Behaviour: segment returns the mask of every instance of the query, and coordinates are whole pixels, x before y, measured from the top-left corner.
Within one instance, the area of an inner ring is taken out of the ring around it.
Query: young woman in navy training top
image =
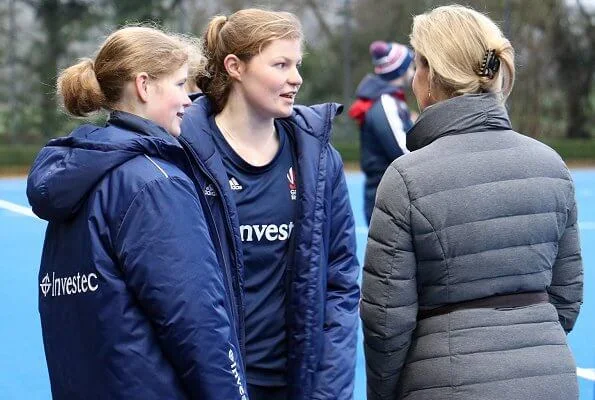
[[[353,394],[359,291],[357,280],[358,268],[355,252],[354,223],[340,156],[329,143],[332,119],[341,109],[336,103],[308,107],[293,105],[302,81],[298,70],[302,60],[302,32],[300,22],[290,13],[246,8],[228,17],[218,15],[209,22],[204,39],[207,60],[207,73],[198,76],[196,83],[206,95],[198,97],[187,111],[182,126],[182,140],[201,163],[213,167],[215,183],[204,192],[217,210],[222,203],[221,217],[235,226],[233,233],[236,253],[232,263],[239,270],[243,270],[243,299],[237,307],[242,310],[248,389],[251,399],[333,399],[350,400]]]
[[[243,366],[237,333],[235,302],[227,289],[232,271],[222,269],[225,249],[221,246],[200,185],[205,178],[198,167],[193,168],[178,141],[181,119],[190,101],[184,90],[189,68],[198,54],[195,41],[146,27],[127,27],[114,32],[104,42],[94,60],[85,59],[61,73],[58,82],[58,90],[69,114],[83,116],[101,109],[111,111],[106,126],[82,125],[68,136],[50,141],[38,156],[29,175],[27,193],[35,213],[48,222],[39,277],[39,310],[53,399],[247,399]]]

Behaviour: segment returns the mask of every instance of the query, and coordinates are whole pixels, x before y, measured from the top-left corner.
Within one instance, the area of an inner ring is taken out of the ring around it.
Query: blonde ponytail
[[[202,56],[200,43],[196,38],[164,32],[158,28],[139,26],[129,26],[117,30],[108,36],[100,48],[94,60],[84,59],[63,71],[58,78],[57,90],[63,101],[65,109],[74,116],[85,116],[101,109],[113,110],[121,103],[126,83],[133,82],[137,73],[144,72],[156,80],[171,73],[187,63],[192,74],[204,68],[204,57]]]
[[[81,60],[77,63],[61,72],[58,78],[57,83],[58,94],[62,98],[66,111],[73,116],[83,117],[99,110],[105,106],[105,98],[95,74],[93,59],[86,58]]]

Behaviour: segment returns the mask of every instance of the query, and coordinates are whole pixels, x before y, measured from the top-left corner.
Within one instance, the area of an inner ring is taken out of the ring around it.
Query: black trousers
[[[251,400],[287,400],[287,386],[275,387],[269,387],[252,385],[248,384],[248,393]]]

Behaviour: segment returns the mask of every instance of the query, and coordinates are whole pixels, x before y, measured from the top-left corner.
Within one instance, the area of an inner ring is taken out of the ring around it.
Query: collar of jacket
[[[182,124],[182,137],[194,148],[201,160],[209,160],[216,151],[208,119],[213,112],[210,102],[206,95],[199,95],[194,98],[193,104],[186,110],[186,115]],[[320,143],[323,146],[329,143],[331,134],[332,120],[343,111],[343,106],[336,103],[326,103],[312,106],[306,106],[296,105],[291,116],[282,119],[297,130],[317,139]]]
[[[332,121],[336,116],[341,114],[343,110],[343,106],[337,103],[326,103],[310,106],[294,105],[292,116],[282,119],[294,125],[297,130],[308,135],[318,139],[322,146],[324,146],[329,143],[331,135]]]
[[[407,148],[411,151],[417,150],[428,145],[440,137],[475,132],[486,132],[496,130],[510,130],[511,126],[507,112],[503,104],[499,100],[498,95],[490,93],[479,94],[461,95],[435,104],[425,109],[421,114],[419,118],[409,131],[407,137]]]
[[[57,221],[68,219],[76,212],[100,179],[113,169],[140,155],[155,156],[172,162],[183,161],[184,154],[178,141],[157,125],[150,121],[128,113],[118,111],[112,113],[105,127],[86,124],[79,126],[68,136],[51,140],[40,152],[31,168],[28,178],[27,195],[35,213],[42,219]]]
[[[107,125],[111,125],[135,132],[141,135],[154,137],[161,139],[167,143],[179,147],[181,146],[176,139],[163,128],[151,121],[142,117],[126,112],[117,110],[110,113]]]

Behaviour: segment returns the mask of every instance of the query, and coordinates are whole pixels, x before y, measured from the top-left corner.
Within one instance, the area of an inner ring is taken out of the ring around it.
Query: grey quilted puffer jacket
[[[386,172],[379,187],[371,223],[365,259],[361,309],[364,332],[368,399],[449,400],[460,399],[546,400],[578,399],[578,389],[575,362],[567,345],[566,334],[573,328],[582,300],[583,277],[573,181],[565,164],[553,150],[537,141],[512,131],[506,111],[494,94],[461,96],[441,102],[425,110],[408,135],[407,145],[413,152],[397,159]],[[523,307],[466,309],[418,320],[417,311],[488,296],[547,290],[550,302]]]

